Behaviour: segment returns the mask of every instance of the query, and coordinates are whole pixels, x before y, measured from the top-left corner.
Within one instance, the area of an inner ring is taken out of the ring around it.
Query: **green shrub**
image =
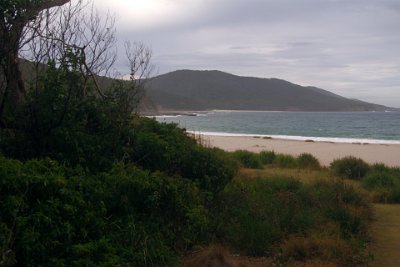
[[[278,167],[287,168],[296,168],[297,166],[296,160],[295,157],[291,156],[292,155],[278,154],[275,159],[275,163]]]
[[[285,180],[279,179],[273,180],[267,180],[257,179],[251,181],[233,182],[225,189],[223,197],[223,210],[219,215],[222,216],[221,229],[225,240],[232,246],[250,255],[256,255],[258,256],[273,252],[273,244],[281,240],[289,228],[293,230],[304,228],[311,218],[307,217],[306,213],[300,214],[296,212],[296,198],[295,194],[300,184],[294,180]]]
[[[259,154],[251,152],[244,150],[238,150],[232,153],[233,157],[234,158],[239,161],[242,166],[246,168],[250,168],[261,169],[262,167],[262,162],[260,159],[260,158]]]
[[[177,171],[181,176],[193,181],[198,185],[200,189],[210,192],[216,195],[229,183],[236,173],[238,166],[236,162],[232,160],[226,152],[216,148],[211,149],[196,145],[190,150],[188,154],[183,154],[180,163],[180,169]]]
[[[186,135],[184,130],[179,128],[173,124],[159,123],[153,119],[143,118],[136,118],[135,123],[135,134],[133,137],[131,154],[126,155],[126,159],[145,169],[153,171],[162,171],[172,176],[176,175],[194,181],[202,189],[216,194],[223,189],[228,182],[234,177],[238,167],[236,162],[230,157],[228,153],[216,148],[206,148],[196,143],[196,140]]]
[[[2,264],[12,266],[16,263],[22,266],[160,266],[178,266],[178,253],[183,253],[192,246],[201,242],[207,238],[209,231],[209,218],[207,209],[203,206],[203,195],[193,183],[185,179],[168,177],[162,174],[143,171],[135,167],[121,164],[114,167],[110,172],[87,176],[80,168],[68,168],[50,160],[21,162],[0,157],[0,250]]]
[[[340,159],[335,160],[331,163],[330,167],[333,172],[337,175],[343,178],[353,179],[358,180],[362,179],[367,173],[369,169],[369,165],[362,160],[361,159],[350,156],[351,157],[347,157]]]
[[[332,235],[332,239],[343,238],[343,243],[353,238],[360,240],[366,239],[367,227],[371,218],[371,209],[365,198],[352,188],[340,182],[332,181],[319,181],[309,184],[304,184],[294,179],[281,177],[266,179],[238,180],[231,182],[225,189],[222,197],[223,201],[217,217],[221,220],[218,230],[224,241],[229,246],[237,249],[247,254],[258,256],[279,253],[276,246],[292,235],[303,236],[315,229],[321,229],[323,235]],[[325,229],[330,229],[331,225],[337,225],[333,232],[324,233]]]
[[[273,164],[274,160],[275,162],[276,155],[274,151],[263,151],[259,153],[259,156],[262,164],[266,165],[267,164]]]
[[[320,204],[322,209],[321,210],[326,217],[334,221],[340,225],[340,232],[341,236],[347,239],[350,238],[361,238],[366,236],[369,223],[371,221],[372,215],[370,204],[365,197],[351,186],[339,181],[318,181],[310,186],[309,188],[313,193],[309,194],[312,196],[316,195],[318,200],[312,200]]]
[[[317,158],[316,159],[313,155],[306,153],[302,153],[304,154],[299,155],[296,160],[298,168],[315,169],[320,169],[321,167],[321,166]]]
[[[400,171],[395,168],[390,168],[384,165],[380,164],[372,165],[371,171],[362,180],[362,185],[368,190],[372,192],[373,200],[377,202],[390,203],[400,203]]]
[[[390,168],[384,164],[380,163],[376,163],[371,166],[370,167],[370,171],[373,172],[387,172],[391,170],[391,168]]]
[[[374,172],[369,174],[365,177],[362,180],[362,184],[365,188],[369,189],[382,188],[390,188],[394,186],[395,186],[395,179],[393,175],[386,171],[382,172]]]

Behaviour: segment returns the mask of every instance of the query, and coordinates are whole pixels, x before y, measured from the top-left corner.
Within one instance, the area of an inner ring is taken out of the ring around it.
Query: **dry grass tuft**
[[[265,258],[253,258],[237,256],[231,254],[227,249],[222,246],[218,245],[214,245],[192,254],[185,258],[182,262],[182,267],[271,267],[276,266],[271,259]]]
[[[182,265],[185,267],[241,267],[234,262],[229,252],[222,246],[215,245],[209,247],[205,249],[194,253],[187,258],[183,260]]]
[[[309,264],[313,262],[325,262],[324,267],[328,262],[330,266],[342,266],[352,262],[353,250],[345,241],[339,239],[327,238],[313,239],[315,238],[299,237],[294,237],[287,239],[281,247],[282,249],[283,256],[294,260],[294,266],[300,266],[300,262],[304,263],[308,262],[307,266],[314,266]]]

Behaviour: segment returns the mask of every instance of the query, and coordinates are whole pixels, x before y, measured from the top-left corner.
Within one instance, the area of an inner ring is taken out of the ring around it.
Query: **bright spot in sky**
[[[107,9],[115,13],[118,24],[123,26],[132,30],[143,30],[167,25],[171,18],[178,19],[182,14],[181,6],[176,1],[164,0],[121,0],[117,1],[101,1],[95,2],[100,9]]]

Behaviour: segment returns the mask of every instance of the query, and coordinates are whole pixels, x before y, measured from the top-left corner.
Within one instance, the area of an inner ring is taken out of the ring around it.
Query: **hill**
[[[239,110],[261,110],[300,111],[381,111],[391,109],[384,106],[346,98],[316,87],[306,87],[291,83],[287,81],[273,78],[271,79],[261,78],[243,77],[230,74],[219,71],[205,71],[179,70],[158,76],[149,81],[147,91],[147,96],[159,111],[172,110],[207,110],[216,109]]]

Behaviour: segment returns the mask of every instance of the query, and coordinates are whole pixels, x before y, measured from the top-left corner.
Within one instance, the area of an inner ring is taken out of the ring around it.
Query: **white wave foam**
[[[145,117],[152,118],[160,119],[167,118],[177,118],[183,116],[181,115],[158,115],[156,116],[147,116]]]
[[[238,137],[258,137],[262,138],[265,137],[275,139],[286,140],[303,141],[326,142],[340,143],[359,144],[388,144],[386,145],[393,144],[400,145],[400,140],[390,140],[368,139],[349,138],[329,137],[316,137],[298,136],[276,135],[265,135],[255,134],[233,133],[213,132],[187,131],[190,133],[196,135],[215,136]]]

